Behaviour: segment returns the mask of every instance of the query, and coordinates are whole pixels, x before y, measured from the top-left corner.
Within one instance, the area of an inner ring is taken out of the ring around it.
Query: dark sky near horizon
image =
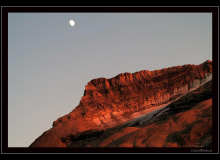
[[[9,135],[9,147],[27,147],[38,137],[45,131],[51,128],[54,120],[72,111],[79,103],[84,91],[86,85],[90,80],[102,77],[111,78],[120,73],[128,72],[132,73],[142,70],[153,70],[187,64],[200,64],[207,60],[212,60],[212,13],[8,13],[8,86]],[[72,27],[68,24],[72,18],[76,24]]]

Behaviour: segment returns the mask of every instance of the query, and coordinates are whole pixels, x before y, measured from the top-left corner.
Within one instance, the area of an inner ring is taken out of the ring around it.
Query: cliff
[[[123,113],[130,112],[135,112],[151,107],[163,104],[170,102],[182,95],[186,94],[190,89],[197,87],[207,81],[211,79],[212,75],[212,61],[207,61],[199,65],[188,65],[165,68],[161,70],[149,71],[145,70],[131,74],[132,73],[123,73],[116,76],[110,79],[102,78],[94,79],[89,82],[88,83],[85,88],[84,95],[81,100],[79,105],[72,112],[66,116],[59,118],[56,122],[55,120],[53,126],[60,122],[64,122],[66,118],[71,118],[80,116],[88,119],[92,119],[98,124],[102,122],[95,118],[106,115],[108,117],[109,117],[108,113],[120,113],[121,110]]]
[[[78,135],[79,137],[82,133],[94,131],[98,133],[103,131],[109,128],[114,127],[149,112],[149,109],[153,111],[153,110],[170,103],[187,94],[187,93],[200,86],[212,79],[212,61],[207,61],[199,65],[190,65],[176,66],[153,71],[144,70],[139,72],[131,73],[126,72],[109,79],[101,78],[91,80],[85,87],[84,95],[81,99],[79,104],[73,111],[66,115],[57,119],[57,120],[53,122],[53,127],[47,131],[34,142],[30,147],[42,146],[51,147],[65,147],[69,141],[65,137],[72,137]]]
[[[212,82],[211,80],[200,87],[185,95],[174,102],[168,105],[138,117],[115,127],[100,131],[90,130],[85,132],[81,132],[79,135],[64,137],[62,138],[63,142],[67,142],[67,147],[195,147],[205,147],[212,148]]]

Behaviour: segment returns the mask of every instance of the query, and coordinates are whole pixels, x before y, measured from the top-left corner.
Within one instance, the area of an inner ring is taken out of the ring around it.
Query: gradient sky
[[[84,92],[85,86],[90,80],[101,77],[110,78],[115,76],[120,73],[128,72],[132,73],[142,70],[153,70],[187,64],[199,64],[207,60],[212,60],[212,13],[8,13],[8,128],[8,143],[9,147],[27,147],[38,137],[44,132],[52,127],[53,121],[62,116],[72,111],[78,104]],[[75,21],[75,26],[71,27],[69,23],[70,18]]]

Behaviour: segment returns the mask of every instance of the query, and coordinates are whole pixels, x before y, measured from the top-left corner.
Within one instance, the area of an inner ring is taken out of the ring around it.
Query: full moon
[[[73,26],[75,25],[75,22],[72,20],[70,20],[69,23],[72,27]]]

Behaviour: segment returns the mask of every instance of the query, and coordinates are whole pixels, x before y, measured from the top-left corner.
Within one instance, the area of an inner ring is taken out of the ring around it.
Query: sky
[[[187,64],[200,64],[207,60],[212,60],[212,13],[9,13],[8,16],[8,147],[27,147],[44,132],[50,129],[53,123],[56,119],[69,113],[78,105],[84,92],[85,86],[90,80],[102,77],[111,78],[121,73],[128,72],[132,73],[143,70],[155,70],[175,66]],[[75,20],[75,25],[70,27],[69,20]]]

